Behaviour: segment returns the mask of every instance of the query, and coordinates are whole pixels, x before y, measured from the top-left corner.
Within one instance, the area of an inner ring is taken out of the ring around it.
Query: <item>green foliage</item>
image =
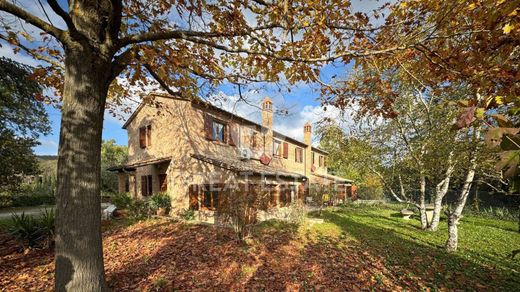
[[[0,166],[0,190],[16,190],[23,178],[29,175],[39,174],[38,161],[31,148],[39,144],[38,137],[42,134],[48,134],[50,130],[48,118],[42,103],[37,98],[41,97],[42,87],[37,83],[29,78],[31,72],[31,68],[3,57],[0,60]]]
[[[133,200],[130,193],[115,193],[111,195],[111,202],[119,209],[125,209],[129,208],[132,204]]]
[[[359,186],[358,193],[358,198],[364,200],[379,200],[384,199],[384,192],[383,187],[381,183],[375,176],[371,175],[367,175],[362,185]]]
[[[37,218],[24,213],[20,214],[13,214],[10,221],[7,224],[7,228],[8,232],[23,244],[29,247],[37,247],[43,245],[49,247],[51,246],[54,238],[55,230],[55,215],[53,210],[46,210]]]
[[[106,170],[110,167],[123,164],[126,162],[128,155],[128,146],[117,145],[114,139],[109,140],[103,141],[101,149],[101,170],[102,190],[105,191],[114,192],[112,193],[118,192],[118,177],[117,173]]]
[[[171,200],[170,196],[166,193],[154,193],[147,202],[149,206],[150,209],[154,212],[158,210],[159,208],[168,209],[171,207]]]
[[[183,220],[190,221],[195,219],[195,211],[191,209],[187,208],[188,209],[182,209],[179,215]]]
[[[55,203],[56,180],[55,177],[44,176],[35,178],[34,182],[22,184],[15,190],[0,192],[0,208],[5,207],[20,207],[29,206],[50,205]]]
[[[128,206],[129,216],[131,219],[138,220],[142,220],[146,219],[150,217],[150,210],[147,202],[146,201],[137,199],[138,200],[132,200],[132,203]]]
[[[473,208],[467,208],[463,213],[488,218],[492,218],[496,219],[513,221],[517,221],[519,217],[518,209],[514,209],[502,207],[496,207],[488,206],[490,207],[478,208],[479,209]]]

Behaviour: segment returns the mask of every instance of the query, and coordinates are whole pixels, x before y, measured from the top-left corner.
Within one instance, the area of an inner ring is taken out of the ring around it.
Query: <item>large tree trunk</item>
[[[104,108],[108,89],[110,66],[95,51],[79,46],[66,50],[64,88],[58,166],[56,224],[55,291],[107,291],[104,274],[100,216],[100,150]]]
[[[473,142],[475,145],[470,154],[470,159],[469,166],[465,181],[462,189],[454,209],[449,215],[448,222],[448,239],[445,245],[446,250],[449,252],[455,252],[458,247],[458,228],[457,226],[461,217],[462,212],[466,203],[469,193],[474,177],[477,164],[477,157],[478,145],[480,137],[480,127],[474,127],[474,137]]]
[[[436,186],[436,191],[434,203],[433,217],[429,230],[433,231],[437,231],[440,220],[440,217],[442,209],[442,203],[443,199],[447,193],[449,188],[451,178],[454,168],[452,161],[453,152],[450,152],[447,163],[447,167],[444,179]]]

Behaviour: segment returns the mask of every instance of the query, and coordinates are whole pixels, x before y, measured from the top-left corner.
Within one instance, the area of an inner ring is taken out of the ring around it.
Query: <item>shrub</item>
[[[171,200],[170,196],[166,193],[157,193],[152,195],[148,201],[148,204],[150,208],[153,212],[156,212],[159,208],[168,209],[171,207]]]
[[[150,214],[150,210],[148,205],[146,201],[140,200],[132,200],[131,204],[128,207],[129,212],[129,216],[131,219],[138,220],[142,220],[148,218]]]
[[[111,202],[119,209],[126,209],[130,207],[133,202],[133,200],[130,194],[131,193],[117,193],[111,195]]]
[[[55,204],[55,198],[54,196],[44,195],[15,195],[17,196],[13,196],[12,201],[13,200],[12,206],[15,207],[29,206],[50,205]]]
[[[236,234],[238,241],[243,242],[246,237],[249,236],[251,224],[252,225],[257,222],[257,211],[261,206],[265,205],[265,201],[269,200],[269,193],[256,190],[252,187],[240,186],[240,190],[228,190],[221,192],[219,199],[219,205],[217,209],[218,219],[221,223],[230,224]]]
[[[55,215],[52,209],[48,210],[46,209],[38,218],[22,213],[21,215],[13,214],[7,228],[8,232],[24,245],[31,247],[44,246],[51,247],[54,239],[55,221]]]
[[[291,204],[288,209],[288,220],[289,222],[297,225],[304,225],[307,219],[307,212],[306,208],[304,204],[298,200],[297,201]]]
[[[184,220],[188,221],[196,219],[195,218],[195,214],[194,210],[190,209],[182,209],[180,213],[180,217]]]
[[[479,208],[480,209],[472,208],[468,208],[465,213],[488,218],[493,218],[497,219],[514,221],[518,220],[519,216],[517,209],[513,209],[502,207],[495,207],[489,206],[491,207]]]

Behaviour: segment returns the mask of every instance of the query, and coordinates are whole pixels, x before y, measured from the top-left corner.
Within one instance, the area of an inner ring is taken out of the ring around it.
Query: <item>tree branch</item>
[[[72,31],[76,31],[76,29],[69,14],[63,10],[57,2],[56,0],[47,0],[47,1],[49,5],[55,13],[61,17],[65,22],[66,23],[68,28]]]
[[[21,44],[17,44],[16,46],[34,58],[48,63],[51,65],[55,66],[55,67],[64,69],[64,65],[46,56],[39,54],[35,53],[34,51],[27,47]],[[3,41],[9,42],[9,40],[4,36],[0,34],[0,39],[5,40]]]
[[[170,95],[175,96],[182,97],[181,93],[177,91],[172,90],[157,73],[153,70],[149,64],[143,64],[143,65],[148,71],[153,78],[160,84],[162,88],[166,90]]]
[[[66,42],[66,32],[53,26],[37,17],[36,16],[5,0],[0,0],[0,11],[4,11],[12,15],[21,19],[30,24],[31,24],[49,34],[53,36],[61,42],[65,44]]]

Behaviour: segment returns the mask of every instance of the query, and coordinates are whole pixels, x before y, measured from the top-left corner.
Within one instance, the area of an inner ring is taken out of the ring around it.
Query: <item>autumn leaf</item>
[[[503,33],[505,34],[509,34],[512,30],[515,27],[509,23],[505,24],[507,25],[504,25],[503,29]]]

